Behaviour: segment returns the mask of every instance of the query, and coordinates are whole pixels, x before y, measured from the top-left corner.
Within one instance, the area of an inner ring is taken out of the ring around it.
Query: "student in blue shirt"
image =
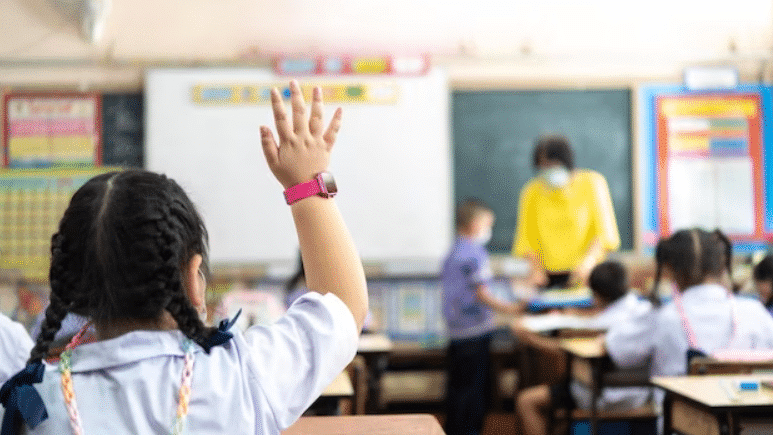
[[[183,434],[278,434],[294,422],[354,357],[368,304],[365,279],[359,256],[333,198],[304,190],[290,206],[298,235],[309,288],[314,290],[298,299],[282,318],[270,326],[255,326],[242,333],[231,321],[214,328],[204,325],[208,238],[202,219],[181,187],[170,178],[146,171],[132,170],[95,176],[75,193],[52,239],[50,278],[51,299],[38,337],[25,369],[6,382],[0,390],[0,401],[6,409],[0,434],[13,435],[24,425],[30,434]],[[326,129],[323,123],[321,88],[314,88],[310,112],[304,103],[300,86],[291,81],[291,113],[287,111],[276,87],[271,94],[279,145],[268,127],[261,127],[261,143],[270,170],[285,189],[316,183],[329,166],[330,153],[342,120],[340,108]],[[43,362],[63,319],[70,312],[90,318],[94,333],[85,328],[70,343],[58,362]]]
[[[496,327],[493,317],[494,310],[510,314],[520,313],[523,309],[522,305],[500,300],[493,295],[489,288],[493,276],[489,263],[489,257],[485,247],[490,238],[495,217],[493,211],[484,203],[475,199],[467,199],[458,207],[456,219],[458,237],[445,260],[442,271],[443,310],[449,334],[446,421],[446,431],[448,435],[467,434],[479,434],[483,426],[489,397],[488,390],[490,383],[490,363],[489,350],[491,334]]]
[[[768,254],[754,267],[753,274],[754,282],[760,301],[773,316],[773,255]]]

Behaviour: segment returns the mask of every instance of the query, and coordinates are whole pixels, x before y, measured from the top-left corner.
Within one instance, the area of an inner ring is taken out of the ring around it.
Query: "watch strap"
[[[315,178],[306,182],[292,186],[284,191],[285,199],[288,205],[290,205],[305,198],[312,196],[319,195],[322,191],[318,177]]]

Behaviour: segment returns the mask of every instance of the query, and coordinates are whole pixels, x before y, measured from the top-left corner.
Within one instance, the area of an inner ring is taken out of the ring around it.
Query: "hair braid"
[[[63,301],[54,293],[52,293],[50,303],[45,312],[45,317],[41,327],[41,331],[36,340],[35,345],[31,351],[28,363],[38,362],[47,356],[50,347],[55,338],[56,334],[59,330],[61,326],[61,322],[68,313],[67,304]]]
[[[180,269],[188,258],[179,258],[180,254],[189,257],[185,252],[191,248],[183,245],[183,240],[179,237],[185,224],[180,215],[179,205],[170,200],[171,207],[166,204],[161,204],[161,219],[157,221],[157,225],[160,241],[160,254],[163,264],[159,269],[159,273],[165,280],[165,290],[170,297],[165,307],[175,320],[183,334],[206,349],[204,345],[216,328],[206,327],[188,298],[184,290]]]
[[[207,342],[210,337],[217,329],[213,327],[208,327],[203,323],[194,307],[185,295],[181,293],[175,293],[166,308],[178,324],[178,327],[183,334],[206,349],[208,349]]]
[[[68,258],[66,248],[66,241],[63,235],[57,233],[52,236],[51,251],[52,256],[49,277],[51,291],[49,304],[45,312],[45,317],[42,323],[40,333],[36,339],[36,343],[31,351],[29,361],[30,363],[39,361],[46,357],[50,346],[55,339],[56,334],[61,327],[61,323],[66,316],[72,304],[65,301],[61,295],[69,294],[76,283],[77,278],[67,270]]]

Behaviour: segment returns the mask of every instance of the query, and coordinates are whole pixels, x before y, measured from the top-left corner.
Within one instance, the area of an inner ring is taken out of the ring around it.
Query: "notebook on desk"
[[[592,318],[588,316],[581,316],[560,314],[549,314],[524,316],[521,320],[523,326],[530,331],[538,333],[546,333],[566,329],[587,329],[591,328],[591,322]]]
[[[578,287],[569,289],[548,289],[538,294],[529,300],[528,309],[534,312],[554,309],[575,307],[584,308],[593,306],[593,300],[591,290],[586,287]]]

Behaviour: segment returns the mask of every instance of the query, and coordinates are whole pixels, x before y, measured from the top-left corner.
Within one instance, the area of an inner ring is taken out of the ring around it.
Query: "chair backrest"
[[[762,371],[773,371],[773,360],[736,361],[724,361],[709,357],[697,357],[692,359],[689,366],[689,375],[696,375],[723,374],[750,374]]]

